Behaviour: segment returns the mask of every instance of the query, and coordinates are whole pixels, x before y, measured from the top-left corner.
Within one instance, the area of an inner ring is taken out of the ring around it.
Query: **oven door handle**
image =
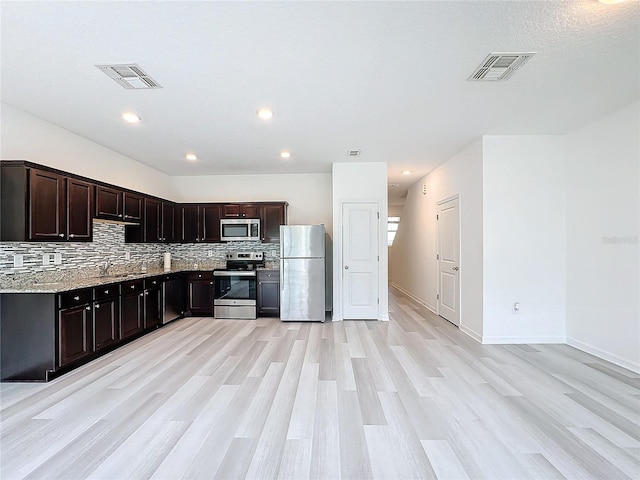
[[[253,277],[257,276],[255,271],[215,271],[213,272],[214,276],[223,277],[240,276]]]

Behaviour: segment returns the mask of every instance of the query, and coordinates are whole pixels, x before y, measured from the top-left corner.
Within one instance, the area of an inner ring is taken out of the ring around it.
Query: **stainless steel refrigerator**
[[[282,225],[280,229],[280,318],[284,321],[325,321],[325,229],[324,225]]]

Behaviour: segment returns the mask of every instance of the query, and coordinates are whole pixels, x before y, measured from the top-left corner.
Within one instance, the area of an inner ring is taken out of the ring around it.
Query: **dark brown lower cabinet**
[[[134,292],[121,295],[120,336],[121,339],[125,339],[138,333],[143,331],[144,299],[144,292]]]
[[[187,281],[187,310],[191,312],[191,315],[208,316],[213,316],[213,298],[214,294],[213,281],[213,276],[212,272],[201,272],[199,273],[189,273]]]
[[[257,308],[258,316],[279,317],[280,311],[280,292],[279,271],[275,270],[266,270],[262,271],[258,271],[257,280],[258,280],[257,297]]]
[[[144,293],[145,297],[144,320],[144,329],[146,330],[158,327],[161,322],[161,290],[160,286],[153,286],[153,287],[145,289]]]
[[[95,351],[108,347],[117,343],[119,339],[119,308],[120,304],[119,297],[112,298],[94,302],[93,315],[93,347]]]
[[[91,306],[87,304],[58,311],[58,366],[63,367],[93,352],[93,347],[91,339],[92,315]]]

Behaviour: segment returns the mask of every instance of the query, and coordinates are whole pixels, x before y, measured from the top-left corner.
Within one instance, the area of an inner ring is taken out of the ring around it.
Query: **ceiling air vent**
[[[360,156],[360,150],[349,150],[348,152],[348,156],[351,157],[355,157]]]
[[[111,64],[95,65],[96,67],[123,87],[127,89],[153,89],[162,88],[162,86],[142,70],[137,64],[133,63],[134,64]]]
[[[470,81],[494,81],[507,80],[513,73],[527,62],[536,52],[512,52],[510,53],[490,53],[481,63],[473,73],[467,80]]]

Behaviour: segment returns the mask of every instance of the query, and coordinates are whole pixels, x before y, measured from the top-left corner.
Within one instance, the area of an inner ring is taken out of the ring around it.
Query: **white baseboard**
[[[435,309],[431,306],[408,291],[403,288],[392,282],[391,281],[390,285],[402,293],[407,296],[415,302],[423,306],[428,309],[434,313],[435,313]]]
[[[483,343],[482,340],[482,336],[478,333],[462,324],[459,327],[460,331],[464,333],[479,343]]]
[[[634,362],[597,347],[572,338],[566,338],[566,344],[573,347],[607,361],[636,373],[640,374],[640,363]]]
[[[492,336],[494,337],[486,336],[482,336],[482,344],[566,344],[566,338],[562,336]]]

